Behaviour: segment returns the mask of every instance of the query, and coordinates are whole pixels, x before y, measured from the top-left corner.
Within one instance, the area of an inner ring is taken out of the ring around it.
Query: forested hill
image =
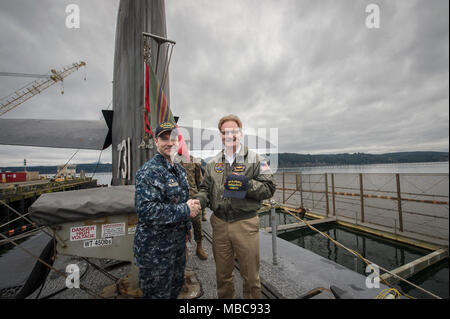
[[[278,167],[314,166],[331,165],[349,165],[372,164],[397,163],[433,162],[442,162],[449,161],[449,152],[398,152],[396,153],[374,154],[358,153],[348,154],[350,153],[316,155],[289,153],[280,153],[278,159]]]
[[[329,165],[348,165],[371,164],[396,163],[434,162],[442,162],[449,161],[449,152],[396,152],[398,153],[374,154],[358,153],[348,154],[350,153],[317,155],[290,153],[280,153],[278,159],[278,167],[318,166]],[[99,172],[112,172],[112,164],[108,163],[101,164],[94,163],[90,164],[77,164],[77,174],[83,170],[87,173]],[[36,166],[34,167],[27,167],[27,171],[38,171],[42,174],[56,174],[56,166]],[[23,166],[21,167],[0,167],[0,171],[23,171]]]
[[[106,163],[102,164],[102,163],[97,164],[96,162],[91,164],[76,164],[76,173],[80,173],[82,169],[84,172],[89,173],[98,172],[96,173],[107,172],[112,172],[112,163]],[[37,171],[41,174],[56,174],[57,166],[38,166],[28,167],[27,165],[27,171]],[[20,167],[0,167],[0,171],[8,171],[15,172],[24,171],[24,167],[22,166]]]

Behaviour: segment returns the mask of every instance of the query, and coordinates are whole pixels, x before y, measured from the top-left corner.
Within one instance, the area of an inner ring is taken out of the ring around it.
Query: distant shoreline
[[[279,153],[278,166],[280,168],[295,167],[314,167],[321,166],[354,165],[383,164],[428,163],[427,162],[449,162],[449,152],[397,152],[395,153],[376,154],[356,153],[350,154],[346,153],[342,154],[308,155],[292,153]]]
[[[286,153],[278,153],[278,168],[295,168],[308,167],[331,166],[369,165],[374,164],[403,164],[422,163],[445,162],[449,161],[449,152],[398,152],[396,153],[374,154],[359,153],[347,154],[349,153],[337,154],[313,155],[308,154]],[[76,169],[78,174],[82,170],[86,173],[112,173],[112,163],[91,163],[89,164],[76,164]],[[57,165],[51,166],[33,166],[27,167],[27,171],[38,171],[42,174],[56,174]],[[8,171],[15,172],[24,171],[24,166],[17,167],[0,167],[0,171]]]

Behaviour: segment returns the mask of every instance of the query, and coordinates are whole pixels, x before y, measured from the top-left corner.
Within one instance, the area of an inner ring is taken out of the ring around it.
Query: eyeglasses
[[[240,129],[227,129],[224,131],[220,131],[222,135],[236,135],[240,133],[241,132]]]
[[[178,136],[173,134],[162,134],[158,136],[157,139],[159,139],[165,142],[177,142],[178,140]]]

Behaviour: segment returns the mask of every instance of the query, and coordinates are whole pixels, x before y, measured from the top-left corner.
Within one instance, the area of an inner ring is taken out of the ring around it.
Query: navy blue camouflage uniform
[[[185,250],[186,235],[192,227],[190,219],[190,209],[186,203],[189,198],[189,187],[184,169],[180,164],[176,163],[172,166],[161,154],[157,153],[154,157],[143,165],[136,173],[136,182],[135,203],[138,220],[134,241],[134,249],[135,263],[139,268],[139,284],[143,294],[143,298],[151,298],[176,299],[184,282],[184,274],[186,261]]]

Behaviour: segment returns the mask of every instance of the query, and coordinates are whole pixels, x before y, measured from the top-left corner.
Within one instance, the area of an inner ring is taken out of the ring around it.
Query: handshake
[[[201,210],[202,210],[200,202],[198,199],[189,199],[186,203],[188,206],[190,210],[190,217],[192,218],[196,217]]]

